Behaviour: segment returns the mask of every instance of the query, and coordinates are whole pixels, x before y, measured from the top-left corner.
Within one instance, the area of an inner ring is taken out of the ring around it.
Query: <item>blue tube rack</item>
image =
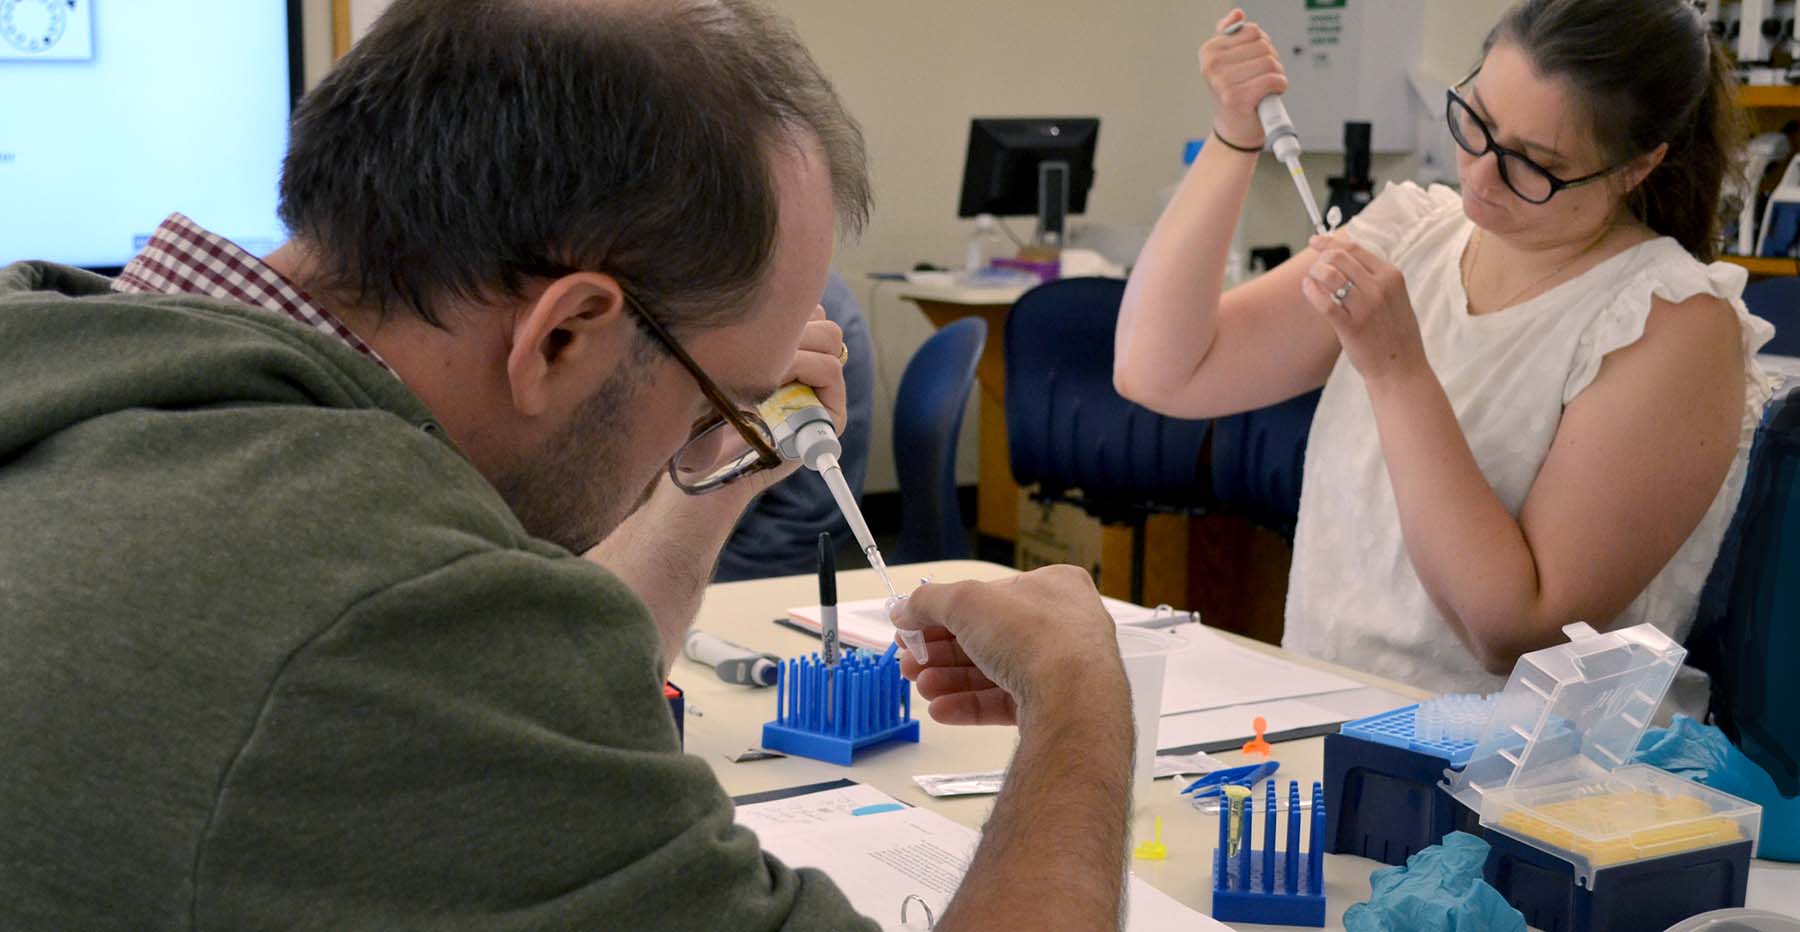
[[[901,677],[898,659],[851,650],[833,667],[824,663],[817,653],[787,660],[781,667],[777,685],[776,719],[764,725],[761,744],[763,748],[848,766],[857,751],[888,741],[919,742],[919,722],[911,716],[911,685]]]
[[[1340,728],[1341,733],[1368,741],[1427,754],[1445,760],[1451,767],[1460,768],[1468,763],[1477,745],[1477,741],[1421,741],[1415,735],[1415,718],[1419,705],[1415,704],[1347,723]]]
[[[1221,921],[1296,926],[1324,927],[1326,901],[1322,874],[1326,812],[1322,784],[1313,783],[1308,846],[1303,858],[1301,847],[1301,818],[1308,811],[1300,805],[1300,783],[1290,780],[1285,850],[1276,849],[1277,828],[1276,781],[1267,783],[1261,856],[1252,853],[1252,797],[1241,800],[1241,834],[1237,855],[1229,854],[1229,814],[1221,811],[1218,842],[1213,867],[1213,916]]]

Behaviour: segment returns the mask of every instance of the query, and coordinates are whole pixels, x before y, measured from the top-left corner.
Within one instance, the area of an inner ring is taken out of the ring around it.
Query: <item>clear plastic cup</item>
[[[1159,720],[1161,715],[1163,688],[1168,655],[1186,645],[1185,639],[1159,631],[1120,626],[1116,629],[1118,645],[1130,688],[1135,734],[1133,781],[1133,809],[1138,810],[1149,802],[1155,772],[1154,760],[1157,746]]]

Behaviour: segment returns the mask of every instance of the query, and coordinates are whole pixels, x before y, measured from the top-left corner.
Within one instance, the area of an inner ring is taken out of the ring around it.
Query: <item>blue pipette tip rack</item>
[[[1431,755],[1445,760],[1453,767],[1461,767],[1468,762],[1477,745],[1477,741],[1423,741],[1416,736],[1416,716],[1419,706],[1415,704],[1347,723],[1341,727],[1341,733],[1367,741]]]
[[[1286,850],[1277,850],[1276,780],[1267,783],[1261,849],[1253,849],[1253,798],[1247,797],[1240,802],[1241,832],[1236,855],[1231,854],[1228,813],[1221,813],[1213,870],[1213,916],[1221,921],[1296,926],[1324,927],[1326,900],[1322,873],[1326,814],[1322,784],[1314,782],[1310,810],[1300,806],[1300,783],[1290,780],[1286,832]],[[1301,820],[1310,822],[1307,850],[1301,851]]]
[[[902,677],[897,659],[860,651],[848,651],[833,669],[816,652],[783,662],[777,684],[776,719],[764,725],[761,745],[768,749],[848,766],[856,752],[889,741],[919,742],[919,722],[911,716],[911,685]]]

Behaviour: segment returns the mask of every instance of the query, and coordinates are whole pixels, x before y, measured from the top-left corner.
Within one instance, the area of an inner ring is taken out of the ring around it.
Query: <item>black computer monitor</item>
[[[1039,216],[1039,241],[1061,241],[1064,217],[1070,213],[1083,213],[1094,176],[1093,163],[1099,127],[1098,117],[1035,117],[1031,118],[974,118],[971,123],[958,216]]]
[[[130,259],[167,214],[176,210],[259,255],[274,249],[287,235],[276,215],[278,181],[292,106],[302,86],[301,0],[53,0],[0,0],[0,192],[0,266],[19,259],[42,259],[111,272]]]

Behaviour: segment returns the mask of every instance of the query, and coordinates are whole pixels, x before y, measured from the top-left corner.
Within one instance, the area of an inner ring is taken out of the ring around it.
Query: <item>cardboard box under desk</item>
[[[1131,599],[1131,528],[1125,525],[1105,526],[1074,504],[1034,501],[1027,490],[1020,491],[1018,501],[1018,536],[1015,542],[1014,563],[1021,571],[1055,564],[1070,564],[1086,568],[1103,594],[1120,599]],[[1174,515],[1151,515],[1148,520],[1145,543],[1146,561],[1143,602],[1150,605],[1162,603],[1184,607],[1195,605],[1189,590],[1190,519]]]
[[[1033,501],[1027,490],[1020,490],[1018,506],[1018,533],[1015,549],[1015,564],[1022,571],[1055,564],[1070,564],[1086,568],[1098,584],[1101,564],[1101,526],[1097,520],[1071,504]]]

